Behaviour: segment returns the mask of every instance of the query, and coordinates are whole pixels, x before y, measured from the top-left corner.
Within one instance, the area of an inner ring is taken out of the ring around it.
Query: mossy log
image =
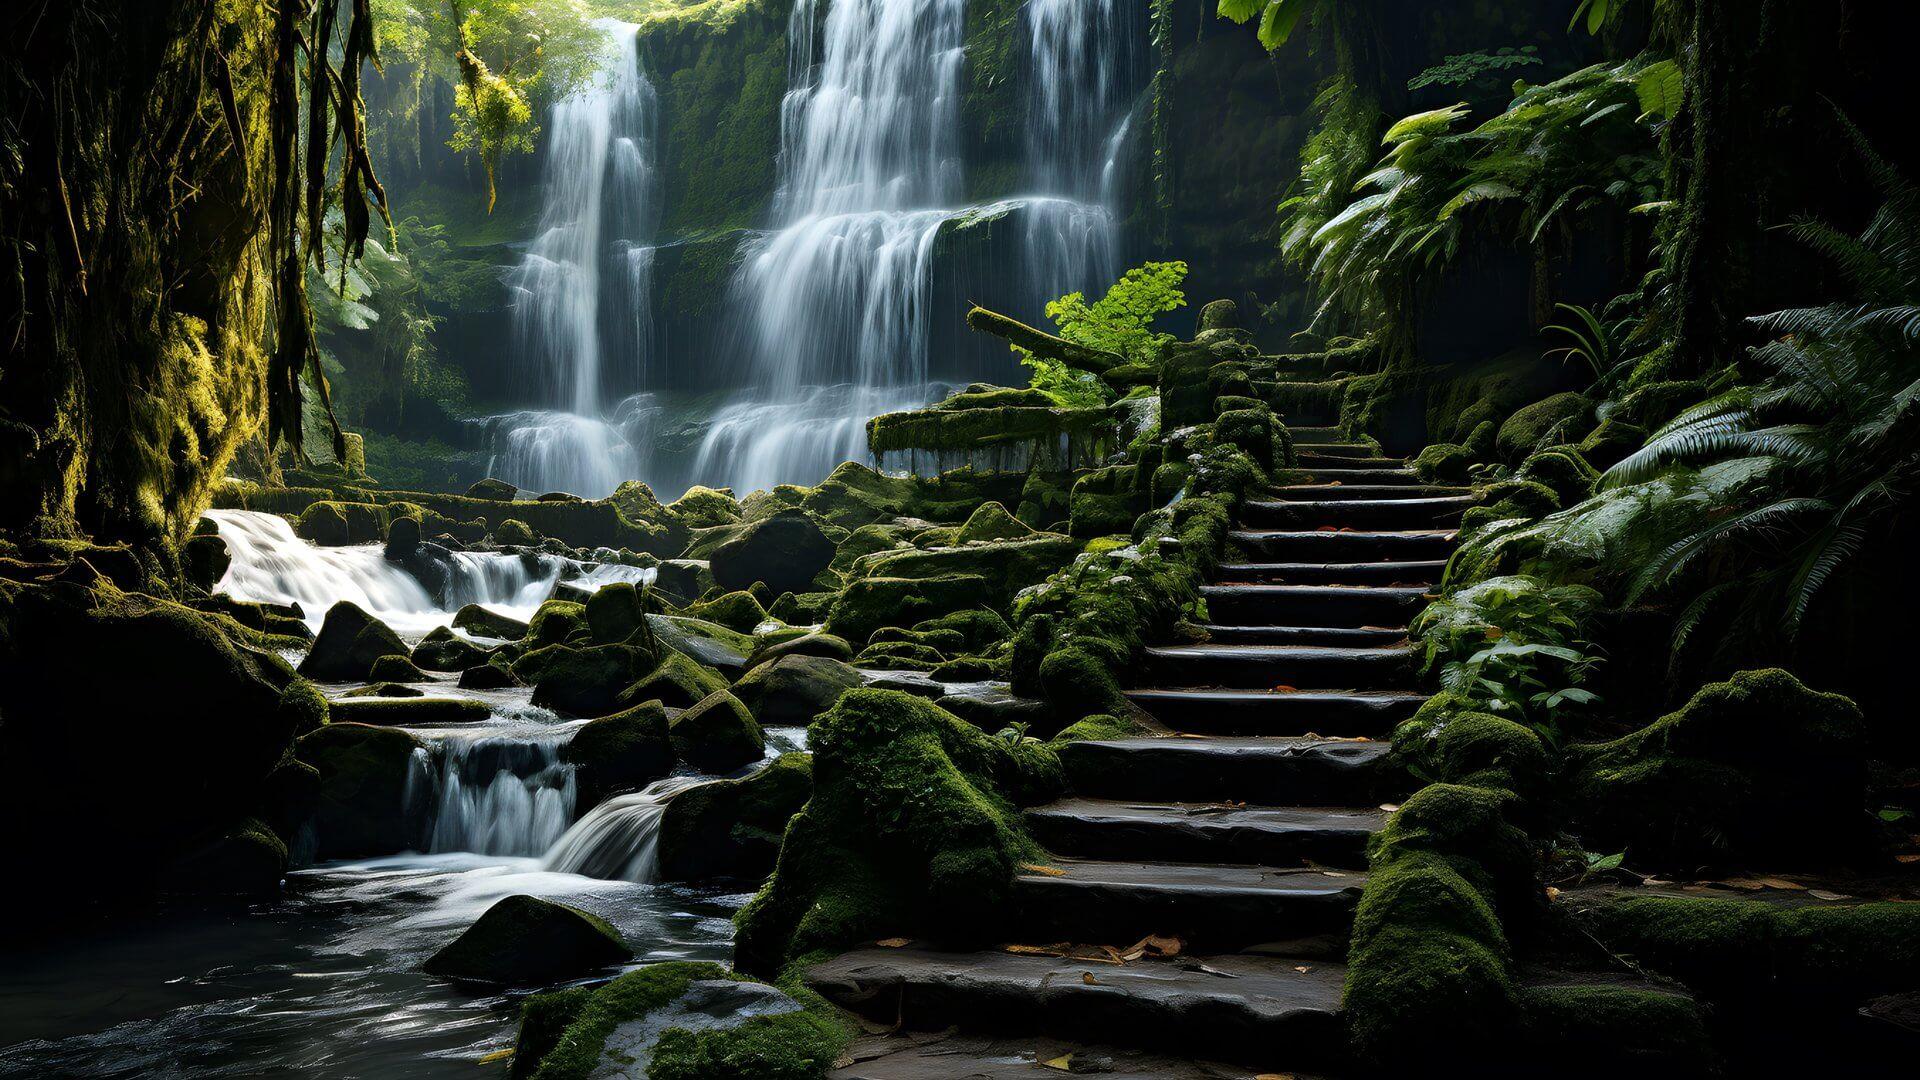
[[[1052,335],[1009,317],[975,305],[967,313],[966,320],[969,327],[977,331],[999,337],[1018,347],[1038,355],[1096,375],[1101,375],[1127,361],[1118,354],[1080,344]]]

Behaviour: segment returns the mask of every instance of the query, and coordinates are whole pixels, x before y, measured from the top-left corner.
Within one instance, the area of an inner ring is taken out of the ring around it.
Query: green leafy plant
[[[1626,340],[1639,323],[1632,316],[1609,321],[1585,306],[1557,303],[1556,309],[1569,317],[1568,322],[1543,327],[1544,332],[1561,335],[1569,344],[1547,352],[1549,356],[1560,356],[1566,362],[1578,361],[1592,373],[1594,381],[1592,394],[1605,397],[1631,372],[1637,358],[1623,355]]]
[[[1459,54],[1447,57],[1442,63],[1429,68],[1409,81],[1407,89],[1416,91],[1432,86],[1468,86],[1494,75],[1514,68],[1539,65],[1544,62],[1538,56],[1538,46],[1529,45],[1518,48],[1504,47],[1498,50]]]
[[[1153,362],[1173,335],[1152,330],[1152,324],[1161,316],[1187,304],[1182,285],[1188,273],[1188,264],[1178,261],[1150,262],[1129,270],[1098,300],[1089,304],[1083,292],[1071,292],[1047,304],[1046,313],[1063,339],[1126,357],[1131,362]],[[1112,391],[1100,379],[1014,345],[1021,363],[1030,369],[1030,386],[1047,394],[1063,407],[1100,407],[1112,401]]]
[[[1583,640],[1583,620],[1601,601],[1599,593],[1581,586],[1547,587],[1529,577],[1492,578],[1454,591],[1429,605],[1410,628],[1421,645],[1426,673],[1439,673],[1441,685],[1473,706],[1529,725],[1550,742],[1560,742],[1564,715],[1597,704],[1599,697],[1586,687],[1600,662]]]
[[[1244,24],[1259,15],[1257,34],[1261,43],[1270,50],[1278,49],[1289,39],[1304,17],[1322,5],[1327,0],[1219,0],[1218,11],[1220,16]]]

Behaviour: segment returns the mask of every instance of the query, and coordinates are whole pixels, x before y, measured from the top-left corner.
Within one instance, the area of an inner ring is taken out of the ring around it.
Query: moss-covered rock
[[[845,663],[825,657],[789,655],[757,665],[733,685],[731,693],[746,705],[760,724],[769,726],[809,724],[821,713],[832,707],[847,690],[861,684],[859,672]]]
[[[560,760],[574,765],[579,806],[591,806],[618,792],[635,790],[670,773],[675,761],[666,709],[657,701],[647,701],[626,710],[590,721],[577,730],[560,751]]]
[[[1019,539],[1032,535],[1034,530],[1010,514],[1003,505],[997,502],[989,502],[984,504],[967,519],[956,536],[955,543],[961,545],[977,541],[987,541]]]
[[[529,624],[476,604],[467,604],[457,611],[451,623],[453,628],[465,630],[471,633],[515,642],[526,636],[529,630]]]
[[[595,644],[624,644],[646,625],[646,611],[639,591],[632,583],[616,582],[599,588],[588,598],[583,607],[583,615]]]
[[[983,597],[996,596],[996,591],[985,577],[969,572],[923,577],[874,576],[856,580],[834,601],[826,622],[827,631],[850,641],[865,641],[876,630],[885,626],[908,627],[931,618],[979,606]],[[924,569],[924,564],[915,564],[911,568]],[[915,558],[912,554],[896,558]]]
[[[1577,442],[1588,434],[1594,425],[1592,401],[1575,392],[1562,392],[1518,409],[1501,424],[1496,441],[1498,452],[1507,460],[1518,461],[1536,449],[1549,445]]]
[[[654,658],[643,650],[627,645],[606,645],[582,647],[555,645],[531,651],[514,663],[514,674],[534,686],[532,703],[575,716],[594,717],[609,715],[619,707],[619,694],[654,666]]]
[[[1551,447],[1537,451],[1526,459],[1517,474],[1520,479],[1539,483],[1553,490],[1561,505],[1570,505],[1590,497],[1599,473],[1580,453],[1577,447],[1564,445]]]
[[[681,519],[689,528],[698,529],[734,524],[741,520],[741,509],[730,488],[716,489],[700,486],[690,487],[677,501],[668,505],[667,509]]]
[[[423,638],[413,651],[411,663],[422,670],[444,672],[463,672],[471,668],[487,663],[491,655],[489,651],[459,636],[446,627],[439,627]]]
[[[1578,830],[1590,845],[1627,852],[1639,864],[1695,866],[1703,862],[1833,860],[1860,849],[1865,807],[1866,727],[1860,709],[1843,696],[1812,691],[1785,670],[1748,671],[1702,688],[1685,706],[1635,733],[1612,742],[1569,749],[1570,793]]]
[[[428,681],[428,676],[407,657],[399,655],[383,656],[373,664],[369,674],[369,679],[375,682],[411,683]]]
[[[333,723],[302,737],[294,748],[299,760],[318,770],[321,784],[313,822],[317,857],[324,859],[388,855],[420,845],[426,807],[408,805],[409,778],[415,767],[415,752],[425,748],[413,735],[397,729],[349,723]]]
[[[541,604],[530,620],[524,640],[531,648],[562,643],[585,631],[586,624],[583,604],[567,600],[549,599]]]
[[[746,525],[710,553],[710,566],[716,582],[727,590],[745,589],[757,582],[764,582],[774,593],[806,591],[815,577],[831,563],[836,548],[813,517],[804,510],[787,509]]]
[[[1520,991],[1524,1046],[1515,1047],[1516,1057],[1536,1060],[1574,1046],[1582,1047],[1581,1060],[1570,1069],[1577,1076],[1618,1076],[1628,1072],[1666,1076],[1705,1076],[1718,1074],[1721,1059],[1714,1045],[1704,1004],[1684,993],[1647,986],[1585,985],[1528,986]]]
[[[1463,445],[1450,443],[1434,443],[1423,448],[1413,460],[1413,467],[1421,479],[1430,482],[1460,483],[1467,479],[1470,466],[1476,462],[1476,456]]]
[[[494,544],[502,546],[521,547],[533,546],[539,543],[540,537],[527,523],[516,518],[507,518],[496,525],[490,530],[489,537]]]
[[[390,628],[349,601],[340,601],[328,610],[319,635],[299,668],[301,675],[325,681],[367,681],[370,677],[374,663],[384,656],[408,656],[410,650]]]
[[[765,753],[765,740],[760,727],[745,704],[725,689],[720,688],[671,719],[669,732],[674,750],[679,759],[705,772],[726,773],[762,759]]]
[[[1637,450],[1645,443],[1648,433],[1645,429],[1609,416],[1581,441],[1578,446],[1581,456],[1597,469],[1608,469]]]
[[[371,504],[328,500],[310,504],[301,511],[294,527],[297,535],[323,547],[378,542],[383,538],[387,527],[387,516],[380,507]]]
[[[461,689],[492,690],[518,687],[524,685],[511,669],[511,665],[503,660],[497,659],[463,670],[457,684]]]
[[[890,690],[852,690],[811,728],[815,792],[808,809],[791,823],[774,877],[738,917],[737,964],[745,971],[775,971],[795,956],[886,933],[924,933],[953,941],[988,932],[1004,909],[1019,863],[1040,857],[1022,830],[1016,808],[1053,798],[1063,785],[1057,758],[1040,744],[1011,744],[987,735],[923,699]]]
[[[274,828],[259,818],[249,817],[219,836],[186,852],[169,865],[162,879],[163,889],[195,895],[225,895],[264,899],[276,896],[288,864],[288,846]]]
[[[1413,717],[1394,732],[1394,752],[1419,770],[1419,774],[1444,783],[1513,791],[1527,801],[1545,794],[1551,764],[1546,746],[1532,729],[1501,717],[1471,709],[1451,694],[1438,694],[1423,705]]]
[[[661,820],[659,843],[660,876],[665,880],[701,880],[724,877],[760,880],[772,871],[787,824],[812,796],[811,757],[803,753],[788,753],[747,777],[710,782],[682,791],[669,802]]]
[[[344,696],[333,702],[330,709],[334,722],[396,727],[430,727],[485,723],[491,714],[490,707],[484,702],[468,698],[404,694],[400,696]]]
[[[472,484],[464,494],[469,498],[483,500],[508,502],[514,500],[518,493],[518,488],[513,484],[494,478],[485,478]]]
[[[751,634],[769,618],[760,600],[749,591],[733,591],[710,600],[693,603],[682,610],[686,617],[714,623],[741,634]]]
[[[947,659],[940,651],[927,645],[909,641],[882,641],[868,646],[854,661],[857,666],[882,670],[904,670],[929,671]]]
[[[753,654],[752,661],[755,665],[790,655],[819,656],[846,662],[852,660],[854,653],[852,646],[844,639],[828,633],[815,631],[802,633],[779,640],[760,645]]]
[[[495,903],[472,926],[422,964],[425,972],[443,977],[516,986],[536,986],[586,975],[629,959],[633,952],[618,932],[602,918],[574,907],[526,895],[511,895]]]
[[[1284,437],[1271,411],[1263,405],[1256,408],[1234,409],[1220,413],[1214,424],[1214,436],[1220,442],[1237,447],[1244,452],[1263,470],[1287,464]]]
[[[621,692],[617,703],[624,707],[652,700],[659,701],[668,708],[686,708],[714,693],[726,689],[727,680],[711,669],[678,652],[669,652],[652,671]]]

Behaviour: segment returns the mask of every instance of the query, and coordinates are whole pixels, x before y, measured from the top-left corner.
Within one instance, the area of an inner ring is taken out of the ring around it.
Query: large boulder
[[[420,846],[425,825],[423,802],[409,803],[420,794],[410,788],[409,779],[415,768],[415,751],[425,749],[421,742],[403,729],[335,722],[303,736],[294,747],[298,759],[319,771],[320,785],[314,821],[315,856],[322,859],[387,855]]]
[[[510,641],[518,640],[526,636],[529,630],[529,624],[476,604],[468,604],[457,611],[452,621],[453,628],[466,630],[470,633]]]
[[[595,644],[617,644],[625,642],[646,624],[646,612],[639,592],[632,583],[619,582],[607,585],[594,592],[585,602],[583,614]]]
[[[876,576],[856,580],[836,599],[828,614],[826,630],[849,641],[865,642],[875,629],[888,626],[908,627],[927,619],[978,606],[996,593],[986,578],[975,573],[957,573],[938,576]],[[911,559],[922,553],[909,553],[892,558]],[[916,562],[907,568],[917,570],[926,568]],[[1057,570],[1071,555],[1054,566]]]
[[[374,663],[384,656],[394,655],[407,656],[410,650],[394,631],[350,601],[340,601],[328,610],[319,635],[298,669],[302,675],[325,681],[365,681],[370,678]]]
[[[963,545],[971,542],[1016,539],[1024,538],[1033,534],[1035,530],[1020,521],[1007,511],[1003,505],[997,502],[989,502],[984,504],[969,517],[956,535],[954,543]]]
[[[854,654],[851,644],[844,639],[824,632],[808,632],[762,645],[753,655],[754,664],[758,664],[790,655],[819,656],[846,662],[851,661]]]
[[[516,986],[536,986],[587,975],[630,959],[633,952],[614,927],[599,917],[571,906],[526,895],[512,895],[494,904],[471,927],[425,962],[422,969],[429,974],[458,979]]]
[[[681,760],[705,772],[725,773],[760,760],[765,754],[764,735],[746,706],[726,689],[716,691],[672,719],[669,732],[675,754]]]
[[[491,501],[511,501],[515,499],[519,489],[513,484],[494,478],[486,478],[472,484],[466,492],[466,497]]]
[[[428,671],[450,672],[463,671],[486,663],[491,655],[489,651],[455,634],[447,627],[439,627],[427,635],[413,651],[411,659],[414,665]]]
[[[620,692],[653,667],[653,658],[643,650],[622,644],[582,647],[555,645],[532,651],[515,662],[514,674],[535,685],[531,703],[575,716],[590,717],[604,716],[618,709]]]
[[[786,754],[747,777],[713,782],[686,789],[669,801],[663,813],[658,844],[659,872],[662,880],[701,880],[725,876],[758,881],[773,870],[787,824],[812,795],[811,757],[798,752]]]
[[[674,766],[674,753],[669,734],[669,722],[665,708],[658,701],[651,701],[584,724],[560,750],[561,760],[574,765],[578,805],[589,808],[615,792],[633,790],[667,775]]]
[[[790,655],[759,665],[736,682],[731,691],[763,726],[805,725],[832,706],[848,690],[862,684],[859,672],[845,663],[825,657]]]
[[[1517,410],[1498,429],[1496,446],[1502,457],[1510,461],[1518,461],[1537,449],[1550,445],[1578,442],[1594,429],[1593,403],[1583,395],[1570,391],[1554,395]]]
[[[787,509],[746,525],[710,554],[710,567],[717,584],[728,590],[746,589],[756,582],[764,582],[774,594],[804,591],[834,557],[834,545],[811,515],[799,509]]]

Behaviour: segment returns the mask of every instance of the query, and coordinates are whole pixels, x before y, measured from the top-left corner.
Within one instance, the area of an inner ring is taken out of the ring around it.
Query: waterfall
[[[589,85],[554,104],[548,118],[544,170],[544,202],[537,236],[506,280],[514,301],[512,353],[547,408],[507,414],[487,421],[488,443],[497,475],[527,489],[566,491],[601,498],[644,464],[604,409],[604,386],[637,386],[645,377],[653,346],[652,284],[659,187],[655,158],[656,92],[640,68],[636,25],[603,19],[595,23],[609,42],[607,65]]]
[[[560,579],[591,589],[617,581],[650,581],[654,571],[612,564],[587,565],[555,556],[475,552],[449,552],[450,579],[443,605],[437,604],[418,580],[404,568],[386,560],[380,544],[322,548],[297,537],[288,521],[276,515],[237,510],[208,511],[227,547],[231,563],[215,590],[240,600],[281,604],[299,603],[310,626],[318,630],[329,607],[342,600],[351,601],[405,636],[418,636],[449,622],[459,607],[476,603],[523,620],[530,617]]]
[[[437,747],[439,761],[430,852],[469,852],[492,855],[533,856],[546,852],[566,831],[575,811],[576,792],[573,766],[560,762],[558,749],[571,733],[559,726],[529,735],[448,738]]]
[[[657,879],[659,830],[667,803],[680,792],[711,781],[707,778],[673,776],[655,782],[640,791],[614,797],[599,805],[574,824],[547,852],[544,861],[545,870],[610,880],[649,883]]]

